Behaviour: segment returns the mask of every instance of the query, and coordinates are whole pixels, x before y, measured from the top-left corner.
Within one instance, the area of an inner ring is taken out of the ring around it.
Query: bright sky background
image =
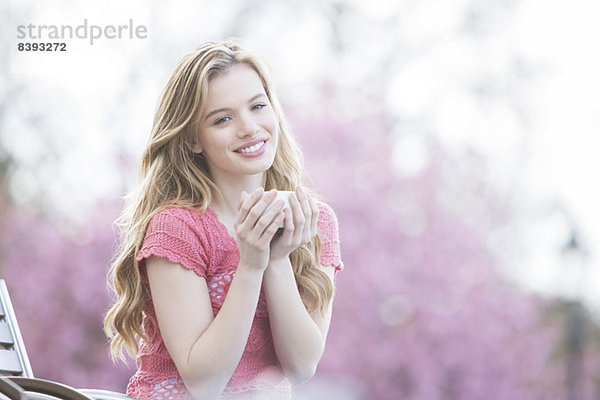
[[[238,28],[244,42],[270,59],[280,84],[281,96],[288,105],[314,106],[317,84],[331,80],[350,90],[367,90],[374,73],[385,67],[382,105],[395,117],[410,124],[399,126],[396,141],[396,165],[400,174],[415,174],[429,159],[425,138],[432,136],[454,156],[475,152],[486,158],[486,176],[515,207],[513,223],[489,239],[503,259],[507,273],[529,289],[583,299],[600,311],[600,259],[597,245],[600,241],[600,189],[597,176],[600,169],[600,54],[597,41],[600,36],[600,3],[592,0],[525,0],[501,3],[434,0],[295,2],[292,6],[266,1],[256,9],[248,9],[247,18],[237,21],[235,11],[250,4],[241,0],[220,2],[99,1],[73,2],[56,0],[2,2],[0,93],[12,100],[2,126],[3,143],[23,168],[12,180],[13,188],[24,202],[36,195],[39,176],[44,181],[60,180],[49,192],[66,212],[75,210],[83,220],[97,198],[119,196],[125,182],[135,180],[135,168],[118,168],[119,153],[139,155],[149,131],[157,98],[176,62],[202,41],[221,37]],[[135,23],[148,26],[147,40],[99,40],[92,47],[84,40],[69,41],[66,55],[16,52],[16,25],[33,23],[81,25],[84,18],[96,25]],[[352,49],[337,59],[326,45],[332,42],[331,22],[337,7],[352,9],[351,17],[337,28],[341,43]],[[582,252],[558,257],[556,252],[568,242],[571,227],[577,230]],[[60,154],[59,162],[42,161],[50,149]],[[480,87],[481,97],[473,97],[473,86]],[[348,95],[352,108],[360,103]]]

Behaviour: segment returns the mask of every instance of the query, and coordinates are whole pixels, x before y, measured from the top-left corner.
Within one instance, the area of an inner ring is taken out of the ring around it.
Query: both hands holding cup
[[[317,224],[319,212],[317,204],[314,198],[300,186],[294,191],[280,191],[272,190],[265,193],[262,187],[249,194],[242,191],[238,208],[238,215],[234,223],[234,228],[240,251],[240,262],[246,261],[264,270],[268,262],[288,257],[291,252],[302,245],[311,241],[317,233]]]

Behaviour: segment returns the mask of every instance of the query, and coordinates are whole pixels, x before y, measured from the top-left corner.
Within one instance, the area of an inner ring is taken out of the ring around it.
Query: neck
[[[254,175],[236,176],[234,177],[230,176],[225,179],[214,179],[215,184],[219,190],[214,193],[210,206],[215,212],[224,214],[232,217],[238,214],[238,208],[241,198],[241,193],[244,191],[249,194],[262,185],[264,188],[265,173]]]

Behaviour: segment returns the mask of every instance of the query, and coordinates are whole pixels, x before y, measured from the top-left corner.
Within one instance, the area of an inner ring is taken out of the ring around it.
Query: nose
[[[241,137],[251,137],[258,133],[258,129],[259,130],[257,121],[250,115],[241,115],[239,119],[238,134]]]

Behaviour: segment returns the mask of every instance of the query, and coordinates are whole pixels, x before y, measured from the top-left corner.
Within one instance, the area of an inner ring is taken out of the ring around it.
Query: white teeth
[[[238,152],[247,153],[253,152],[257,150],[262,147],[265,143],[266,142],[262,141],[252,146],[239,150],[238,151]]]

